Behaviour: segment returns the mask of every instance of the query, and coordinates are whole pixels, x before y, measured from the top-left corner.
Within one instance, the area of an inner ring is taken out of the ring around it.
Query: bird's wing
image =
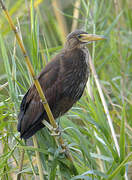
[[[45,113],[43,105],[41,101],[38,93],[34,84],[27,92],[24,97],[21,104],[20,108],[20,112],[18,116],[18,130],[21,134],[21,137],[23,137],[26,132],[33,126],[36,126],[36,127],[35,131],[39,130],[41,128],[42,124],[38,127],[37,126],[40,121],[41,122],[44,117],[46,113]],[[49,104],[51,109],[55,101],[57,101],[58,98],[60,97],[55,95],[57,94],[59,95],[60,93],[56,93],[56,91],[60,91],[62,90],[58,87],[61,87],[60,82],[59,71],[60,61],[59,57],[56,57],[54,60],[47,64],[47,65],[43,71],[40,74],[38,78],[38,79],[43,90],[45,94],[47,100]],[[35,132],[32,132],[33,135]]]

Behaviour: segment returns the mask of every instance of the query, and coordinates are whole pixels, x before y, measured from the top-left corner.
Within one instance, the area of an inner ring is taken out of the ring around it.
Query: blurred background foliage
[[[62,152],[60,147],[58,147],[46,127],[36,134],[40,149],[35,149],[40,152],[44,175],[44,179],[56,180],[67,179],[117,179],[131,179],[132,173],[131,161],[132,141],[132,47],[132,1],[128,0],[66,0],[25,0],[13,1],[5,0],[4,2],[11,15],[21,37],[30,58],[36,74],[38,74],[48,61],[63,47],[67,34],[72,31],[79,28],[91,33],[101,34],[106,36],[108,40],[88,45],[88,46],[104,93],[118,141],[120,156],[119,156],[115,146],[103,107],[92,75],[82,98],[66,115],[57,120],[62,128],[62,135],[72,155],[74,164],[77,170],[77,174],[71,167],[71,165]],[[22,98],[32,82],[32,80],[29,74],[21,51],[16,41],[15,36],[10,27],[1,9],[0,14],[0,107],[0,177],[4,180],[12,180],[16,179],[16,175],[20,173],[21,155],[22,150],[25,149],[22,172],[22,179],[39,179],[35,153],[31,139],[27,142],[28,146],[19,138],[19,134],[16,129],[17,123],[17,115],[19,111],[19,106]]]

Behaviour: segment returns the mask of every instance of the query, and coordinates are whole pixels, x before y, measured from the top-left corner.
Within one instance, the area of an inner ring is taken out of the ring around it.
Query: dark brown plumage
[[[68,35],[67,40],[64,47],[61,52],[52,59],[46,66],[42,71],[38,77],[38,79],[46,97],[48,103],[55,119],[67,112],[73,105],[75,103],[79,100],[82,95],[87,82],[89,73],[88,56],[88,51],[86,47],[85,47],[88,42],[99,40],[104,38],[94,35],[90,35],[85,32],[77,30]],[[43,119],[49,121],[45,110],[41,101],[38,93],[34,85],[32,85],[25,95],[22,101],[20,108],[20,112],[18,116],[18,130],[21,134],[21,138],[27,139],[33,135],[39,130],[45,126],[41,123]]]

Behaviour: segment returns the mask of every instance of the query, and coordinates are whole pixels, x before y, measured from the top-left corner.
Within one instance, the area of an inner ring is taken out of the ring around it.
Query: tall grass
[[[0,26],[1,24],[0,33],[0,81],[2,86],[0,88],[0,168],[0,175],[1,179],[15,179],[17,174],[20,173],[19,166],[21,157],[21,153],[24,148],[25,151],[22,172],[22,179],[35,179],[39,174],[36,159],[35,151],[40,152],[41,160],[43,168],[44,179],[98,179],[131,179],[131,163],[132,157],[131,153],[132,137],[132,97],[132,83],[131,78],[132,53],[131,55],[132,48],[131,44],[132,38],[132,20],[131,9],[132,3],[126,0],[120,1],[112,0],[108,1],[102,0],[90,1],[84,0],[80,0],[80,5],[78,6],[79,16],[72,16],[75,10],[74,1],[67,1],[67,3],[58,0],[59,5],[50,1],[35,1],[33,6],[29,1],[12,1],[6,0],[4,3],[8,8],[16,25],[17,25],[24,44],[27,50],[36,74],[38,74],[48,61],[62,48],[65,37],[62,37],[65,31],[55,15],[57,13],[63,20],[65,25],[70,32],[73,21],[77,21],[77,28],[82,28],[88,32],[105,35],[108,39],[103,42],[94,43],[88,46],[90,52],[94,63],[109,110],[113,125],[115,131],[119,146],[120,155],[118,154],[101,100],[93,77],[90,75],[90,85],[93,98],[89,95],[87,87],[83,96],[77,104],[65,115],[58,120],[62,132],[62,136],[71,153],[78,174],[76,174],[70,163],[65,157],[60,146],[58,146],[48,130],[45,128],[37,133],[37,140],[40,148],[34,148],[31,139],[26,144],[19,138],[19,134],[16,129],[17,123],[17,115],[19,111],[19,107],[22,97],[29,87],[32,81],[29,74],[20,49],[17,44],[15,37],[10,28],[1,10]],[[53,8],[51,4],[57,6]]]

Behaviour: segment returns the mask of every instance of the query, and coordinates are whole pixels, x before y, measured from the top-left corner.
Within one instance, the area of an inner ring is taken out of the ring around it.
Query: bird
[[[105,37],[93,34],[89,34],[82,30],[78,29],[68,35],[63,49],[54,57],[51,60],[40,73],[37,77],[53,115],[55,119],[65,114],[81,97],[84,91],[86,84],[88,80],[90,70],[89,65],[89,52],[87,48],[87,44],[94,41],[103,40]],[[43,120],[49,121],[48,117],[36,88],[33,83],[24,96],[21,103],[20,107],[20,111],[18,115],[18,122],[17,129],[20,133],[20,137],[26,140],[34,135],[38,131],[44,127]]]

